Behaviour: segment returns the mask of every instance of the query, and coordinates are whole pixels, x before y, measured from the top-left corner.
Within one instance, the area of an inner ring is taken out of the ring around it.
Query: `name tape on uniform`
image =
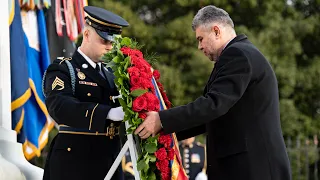
[[[89,82],[83,81],[79,81],[79,84],[81,84],[93,86],[97,86],[97,83]]]

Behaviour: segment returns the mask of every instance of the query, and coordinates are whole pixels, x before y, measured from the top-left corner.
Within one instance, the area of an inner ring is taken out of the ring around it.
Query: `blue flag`
[[[11,94],[12,124],[12,128],[19,133],[22,127],[24,118],[24,108],[23,106],[30,97],[31,95],[31,91],[29,87],[28,78],[28,73],[26,57],[26,49],[24,45],[24,33],[22,27],[22,23],[20,13],[20,9],[18,5],[18,0],[11,0],[10,5],[10,17],[9,21],[10,25],[9,29],[10,33],[10,54],[11,60],[10,58],[11,68]]]
[[[22,143],[25,156],[28,160],[34,157],[35,155],[40,156],[40,152],[47,143],[48,135],[54,124],[49,117],[48,112],[44,103],[44,97],[42,91],[42,79],[44,72],[50,63],[46,30],[46,26],[44,15],[42,10],[25,12],[20,10],[19,1],[15,0],[15,8],[14,17],[10,26],[11,75],[12,81],[12,128],[18,132],[18,141]]]

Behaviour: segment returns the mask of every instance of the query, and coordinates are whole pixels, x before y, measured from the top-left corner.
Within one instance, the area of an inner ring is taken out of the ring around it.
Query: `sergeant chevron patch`
[[[52,89],[53,91],[56,87],[60,86],[61,87],[55,90],[63,90],[64,88],[64,80],[63,82],[60,78],[56,77],[52,84]]]

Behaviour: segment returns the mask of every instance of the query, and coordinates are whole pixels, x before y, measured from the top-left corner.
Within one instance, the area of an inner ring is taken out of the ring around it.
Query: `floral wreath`
[[[162,84],[160,82],[160,75],[159,71],[153,69],[149,63],[145,60],[142,52],[140,51],[137,43],[128,37],[117,37],[112,50],[103,57],[108,66],[113,69],[115,77],[114,81],[122,97],[118,99],[125,113],[124,121],[128,121],[130,126],[126,132],[132,134],[135,129],[141,124],[146,117],[146,112],[151,111],[159,111],[161,106],[159,99],[163,100],[166,107],[170,108],[171,104],[167,97]],[[141,179],[156,180],[160,179],[167,180],[171,179],[170,161],[174,159],[175,151],[172,147],[173,140],[170,135],[165,135],[161,133],[154,137],[150,136],[149,138],[140,141],[140,151],[137,163],[137,168],[140,173]]]

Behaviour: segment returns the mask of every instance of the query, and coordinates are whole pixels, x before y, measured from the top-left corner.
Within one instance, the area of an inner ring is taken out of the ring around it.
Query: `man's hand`
[[[160,116],[159,116],[158,112],[157,112],[152,111],[147,113],[146,112],[147,116],[142,124],[136,129],[134,133],[137,135],[138,133],[140,137],[140,138],[145,139],[152,135],[153,137],[158,134],[158,132],[162,129],[161,126]]]
[[[113,121],[122,121],[124,118],[124,113],[122,108],[121,106],[116,108],[111,108],[107,116],[107,119],[109,119]]]

